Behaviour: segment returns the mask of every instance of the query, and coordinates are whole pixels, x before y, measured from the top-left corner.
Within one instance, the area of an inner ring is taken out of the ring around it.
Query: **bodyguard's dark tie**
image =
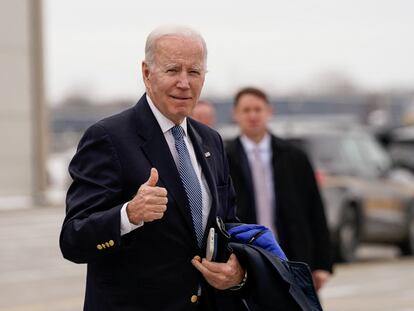
[[[196,233],[198,244],[201,247],[203,235],[202,212],[202,194],[200,182],[191,161],[190,155],[184,140],[184,131],[182,127],[177,125],[170,129],[175,140],[175,146],[178,153],[179,163],[178,168],[181,180],[187,196],[190,207],[193,224]]]

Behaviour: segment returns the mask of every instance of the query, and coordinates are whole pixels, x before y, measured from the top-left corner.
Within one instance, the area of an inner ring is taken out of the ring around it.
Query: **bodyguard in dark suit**
[[[306,262],[311,267],[316,289],[320,289],[332,273],[331,248],[324,210],[312,167],[305,153],[283,140],[272,135],[267,129],[267,122],[272,113],[266,94],[258,88],[246,88],[239,91],[235,98],[234,117],[241,129],[241,136],[228,143],[227,148],[230,171],[237,196],[237,214],[242,222],[249,223],[260,223],[272,229],[284,251],[290,260]]]
[[[60,245],[64,257],[74,262],[88,264],[84,310],[114,310],[121,311],[162,310],[243,310],[238,303],[238,292],[229,289],[240,284],[246,274],[234,254],[225,263],[209,262],[199,257],[205,257],[206,232],[215,222],[216,215],[227,221],[236,221],[233,189],[231,185],[226,157],[220,136],[213,130],[187,117],[197,102],[204,82],[207,50],[203,38],[192,29],[180,27],[157,28],[147,38],[145,59],[142,64],[142,73],[147,92],[134,107],[98,122],[88,129],[81,140],[69,168],[73,181],[67,193],[67,213],[61,230]]]

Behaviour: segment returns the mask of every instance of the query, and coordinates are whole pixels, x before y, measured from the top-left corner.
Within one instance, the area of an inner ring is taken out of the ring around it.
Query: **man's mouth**
[[[178,96],[170,95],[170,97],[174,98],[172,99],[181,100],[188,100],[192,98],[190,97]]]

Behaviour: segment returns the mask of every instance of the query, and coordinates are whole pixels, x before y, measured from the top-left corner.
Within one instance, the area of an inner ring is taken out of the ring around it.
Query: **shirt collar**
[[[262,152],[267,152],[271,150],[271,138],[270,134],[266,132],[266,133],[262,139],[259,143],[257,143],[252,140],[245,135],[241,135],[240,139],[244,147],[249,153],[255,149],[259,149],[261,153]]]
[[[162,131],[164,134],[170,130],[170,129],[176,125],[176,124],[169,119],[161,113],[161,111],[155,106],[150,97],[146,93],[146,98],[150,108],[154,115],[157,121],[160,126]],[[184,118],[184,119],[180,125],[183,128],[185,136],[187,136],[187,118]]]

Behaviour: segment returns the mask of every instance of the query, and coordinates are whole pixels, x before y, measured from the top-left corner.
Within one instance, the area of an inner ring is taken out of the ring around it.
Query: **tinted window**
[[[296,145],[304,149],[309,155],[315,167],[333,174],[353,175],[357,173],[362,165],[359,152],[354,142],[344,135],[333,135],[320,133],[307,136],[300,139],[291,139],[290,141]]]

